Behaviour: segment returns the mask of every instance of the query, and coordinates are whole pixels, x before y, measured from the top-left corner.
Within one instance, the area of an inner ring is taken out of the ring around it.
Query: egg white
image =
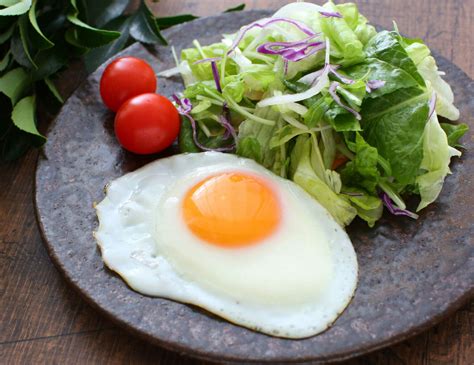
[[[156,161],[134,172],[124,175],[109,184],[105,199],[96,206],[100,225],[95,234],[104,261],[109,268],[117,273],[135,290],[146,295],[163,297],[200,306],[234,323],[272,335],[291,338],[302,338],[317,334],[327,329],[349,303],[357,285],[357,258],[348,236],[324,208],[294,183],[276,176],[252,160],[215,152],[179,155]],[[282,208],[282,221],[276,232],[258,244],[238,249],[226,249],[206,243],[193,235],[182,219],[181,208],[183,197],[190,188],[207,177],[230,171],[237,171],[255,174],[270,182],[279,197]]]

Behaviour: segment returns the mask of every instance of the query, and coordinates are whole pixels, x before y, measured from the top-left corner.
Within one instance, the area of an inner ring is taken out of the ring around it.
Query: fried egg
[[[229,154],[214,152],[184,154],[158,160],[111,182],[106,189],[106,198],[96,206],[99,226],[95,234],[105,264],[123,278],[131,288],[145,295],[167,298],[201,307],[231,322],[271,335],[289,338],[304,338],[321,332],[330,326],[349,303],[356,288],[358,267],[354,249],[346,233],[320,204],[293,182],[280,178],[254,161]]]

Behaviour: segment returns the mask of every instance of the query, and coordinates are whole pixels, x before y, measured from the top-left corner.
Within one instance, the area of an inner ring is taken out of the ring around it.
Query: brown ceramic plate
[[[49,140],[38,162],[36,177],[36,202],[38,219],[49,254],[66,278],[90,304],[123,327],[158,345],[195,356],[214,360],[271,362],[328,361],[350,358],[402,340],[431,326],[459,307],[472,296],[474,284],[474,227],[472,223],[474,202],[472,181],[474,177],[474,145],[471,135],[464,140],[467,150],[461,159],[455,162],[439,200],[423,212],[418,221],[385,215],[373,230],[360,222],[353,223],[348,230],[357,252],[360,266],[360,281],[353,301],[332,327],[322,334],[303,340],[290,340],[271,337],[231,324],[194,307],[164,299],[147,297],[133,291],[118,277],[104,267],[92,233],[98,224],[92,202],[103,200],[103,189],[106,183],[158,157],[140,157],[127,153],[118,146],[113,134],[113,114],[104,107],[100,99],[98,83],[103,67],[87,79],[69,99],[49,131]],[[268,14],[258,10],[205,18],[169,29],[165,35],[178,50],[190,46],[195,37],[205,44],[219,40],[222,33],[235,31],[242,25]],[[438,57],[440,68],[445,71],[456,95],[456,103],[461,109],[461,120],[474,127],[474,82],[460,69],[444,58]],[[161,47],[148,51],[140,45],[134,45],[122,53],[147,59],[155,68],[162,70],[173,66],[170,48]],[[159,80],[161,93],[168,95],[183,88],[180,79]]]

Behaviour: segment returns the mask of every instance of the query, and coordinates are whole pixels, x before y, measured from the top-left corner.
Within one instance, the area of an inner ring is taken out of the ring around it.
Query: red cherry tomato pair
[[[154,71],[149,64],[142,60],[134,57],[123,57],[115,60],[107,66],[101,78],[100,85],[100,91],[103,101],[109,109],[117,112],[115,119],[115,133],[119,142],[125,149],[138,154],[148,154],[160,152],[171,145],[179,133],[180,121],[178,112],[172,103],[165,97],[155,93],[157,83]]]

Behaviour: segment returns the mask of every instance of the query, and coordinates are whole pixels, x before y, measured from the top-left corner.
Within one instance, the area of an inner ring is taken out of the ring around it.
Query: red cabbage
[[[217,89],[219,93],[222,93],[222,89],[221,87],[219,73],[217,67],[217,65],[215,61],[211,61],[211,66],[214,80],[216,85],[216,89]]]
[[[366,83],[366,90],[369,94],[370,93],[374,90],[378,89],[382,87],[386,84],[386,82],[382,80],[368,80]]]
[[[292,42],[270,42],[260,45],[257,49],[258,52],[263,54],[278,55],[282,56],[284,60],[293,62],[297,62],[316,53],[317,52],[325,48],[324,42],[318,41],[311,41],[315,36],[311,36],[303,40]]]
[[[265,28],[273,23],[282,22],[294,25],[295,26],[304,33],[310,36],[314,37],[316,34],[312,29],[305,24],[301,22],[292,19],[284,18],[263,18],[252,23],[242,28],[237,35],[233,43],[228,51],[228,55],[235,50],[244,37],[247,32],[256,27],[261,28]]]
[[[346,84],[353,84],[355,81],[344,76],[337,71],[338,70],[340,66],[338,65],[328,65],[329,69],[330,67],[330,72],[335,76],[342,82]]]
[[[341,14],[338,12],[323,11],[319,11],[320,15],[327,18],[331,17],[338,18],[343,18],[342,14]]]
[[[175,101],[177,105],[177,109],[179,113],[187,118],[190,122],[192,129],[193,140],[196,146],[202,150],[207,151],[215,151],[219,152],[232,151],[235,147],[235,143],[229,146],[212,148],[209,148],[203,145],[198,141],[197,134],[196,122],[190,113],[192,109],[192,105],[191,101],[187,98],[180,98],[175,94],[173,94],[172,97],[174,101]]]
[[[308,74],[302,78],[301,77],[300,81],[313,85],[315,82],[326,69],[335,76],[342,82],[346,84],[353,84],[355,81],[344,76],[338,72],[337,73],[337,69],[341,66],[337,65],[325,64],[325,66],[321,69],[312,73]]]
[[[338,86],[341,85],[337,82],[332,82],[329,88],[329,92],[332,97],[337,104],[354,115],[355,116],[357,120],[362,120],[361,116],[357,111],[346,105],[342,102],[336,91]]]
[[[418,215],[410,211],[405,209],[401,209],[395,206],[387,193],[383,192],[380,195],[380,196],[384,204],[387,208],[391,214],[399,216],[407,216],[413,219],[417,219]]]

